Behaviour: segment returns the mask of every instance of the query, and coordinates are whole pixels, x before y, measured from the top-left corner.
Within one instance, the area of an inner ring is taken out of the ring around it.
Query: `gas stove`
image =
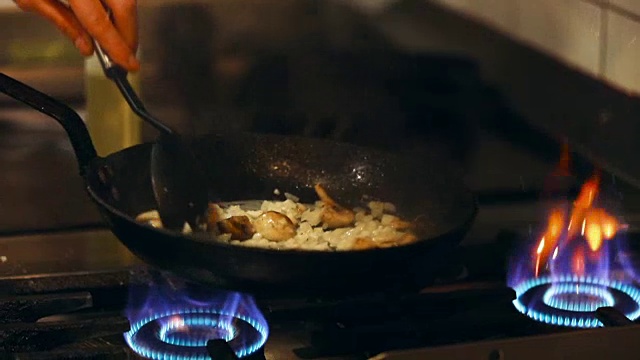
[[[530,264],[516,248],[534,243],[546,216],[545,201],[555,201],[552,193],[547,200],[540,197],[547,175],[552,172],[559,156],[556,149],[546,160],[500,139],[496,134],[482,131],[468,161],[469,182],[479,196],[479,212],[473,228],[454,255],[435,273],[427,272],[422,290],[414,293],[383,291],[352,297],[314,298],[256,298],[248,294],[229,293],[214,289],[204,289],[147,266],[126,250],[110,232],[98,224],[55,229],[42,227],[37,231],[16,231],[0,236],[0,355],[10,359],[122,359],[127,358],[188,359],[347,359],[540,359],[636,359],[640,344],[635,340],[640,334],[636,319],[640,292],[635,276],[620,279],[616,262],[625,270],[640,269],[640,250],[634,192],[617,183],[615,188],[625,195],[626,248],[615,250],[605,278],[612,282],[603,283],[601,277],[522,277],[514,284],[510,256],[518,253],[522,264]],[[39,209],[37,221],[46,220],[46,224],[69,220],[64,213],[51,217],[46,209]],[[52,153],[71,165],[69,150],[58,146],[65,138],[60,134]],[[36,171],[42,150],[24,155]],[[576,183],[569,181],[563,192],[575,196]],[[567,317],[576,313],[586,313],[588,317]],[[49,199],[46,207],[56,207],[56,201]],[[56,172],[63,179],[66,171]],[[568,286],[579,284],[578,290]]]
[[[66,135],[29,111],[0,111],[0,166],[5,174],[0,181],[0,203],[0,357],[11,359],[121,359],[125,358],[188,359],[382,359],[402,360],[419,359],[637,359],[640,352],[638,317],[640,289],[633,269],[640,269],[640,240],[637,190],[617,181],[611,174],[602,174],[617,201],[624,195],[624,208],[618,209],[625,222],[624,248],[611,249],[611,242],[596,241],[609,255],[606,268],[586,271],[588,250],[577,248],[556,256],[554,247],[538,238],[558,194],[541,198],[560,157],[561,142],[526,126],[516,110],[509,108],[503,96],[482,81],[476,63],[439,56],[372,61],[374,55],[324,57],[320,65],[293,67],[306,75],[310,69],[340,69],[329,84],[308,78],[290,92],[314,105],[305,107],[310,125],[305,135],[328,136],[366,145],[388,147],[397,143],[442,146],[466,167],[467,181],[478,197],[479,212],[471,230],[457,251],[435,272],[425,271],[423,289],[415,292],[381,291],[356,297],[292,298],[268,298],[198,287],[138,261],[103,225],[94,207],[85,196]],[[273,119],[286,119],[291,106],[286,100],[283,109],[273,105],[252,131],[294,133],[296,119],[275,130]],[[576,155],[572,159],[573,175],[558,193],[576,195],[594,165]],[[566,267],[540,275],[529,272],[540,259],[530,253],[548,256],[551,269],[561,260]],[[271,76],[246,87],[272,89],[257,93],[273,93]],[[514,254],[527,271],[517,272],[510,261]],[[387,74],[380,81],[361,82],[372,74]],[[338,126],[335,114],[343,114],[350,126]],[[256,109],[272,104],[258,96]],[[582,231],[594,240],[585,222]],[[326,100],[317,94],[339,94]],[[584,241],[569,245],[585,247]]]
[[[640,327],[606,302],[607,296],[594,291],[589,293],[591,301],[582,305],[595,307],[577,310],[593,315],[601,327],[592,329],[534,320],[517,308],[518,290],[506,286],[508,257],[523,241],[523,233],[503,231],[492,242],[461,247],[444,268],[432,275],[420,292],[382,292],[354,297],[311,298],[255,298],[250,295],[200,288],[138,262],[134,257],[118,264],[106,261],[100,271],[90,269],[96,265],[87,263],[84,269],[70,271],[65,260],[22,251],[26,247],[57,246],[62,249],[76,249],[68,254],[69,259],[86,250],[117,252],[125,251],[105,229],[79,232],[3,238],[4,271],[0,280],[0,348],[4,359],[107,359],[146,358],[167,359],[379,359],[526,359],[541,355],[548,359],[634,358],[640,346],[632,340],[640,334]],[[631,247],[616,257],[629,266],[640,265],[640,235],[629,234]],[[639,308],[637,294],[633,294],[634,307]],[[638,289],[633,281],[627,289]],[[85,246],[76,246],[80,240]],[[38,272],[47,267],[47,273]]]

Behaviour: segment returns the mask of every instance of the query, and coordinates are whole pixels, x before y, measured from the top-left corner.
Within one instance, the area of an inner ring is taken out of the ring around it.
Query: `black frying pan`
[[[87,190],[116,236],[135,254],[146,262],[194,281],[218,287],[249,292],[254,294],[291,292],[300,293],[328,292],[333,293],[359,292],[401,286],[417,286],[423,272],[442,264],[448,254],[467,232],[476,213],[475,197],[464,185],[461,174],[448,158],[437,156],[409,157],[323,140],[271,135],[236,134],[221,136],[211,135],[190,142],[197,157],[204,160],[217,201],[226,201],[274,199],[274,189],[298,195],[303,202],[311,203],[317,199],[312,187],[318,181],[343,205],[356,206],[366,196],[394,203],[404,218],[422,217],[424,231],[420,234],[421,240],[410,245],[393,248],[346,252],[282,251],[235,246],[209,239],[201,239],[143,225],[134,221],[135,215],[155,207],[149,174],[150,144],[137,145],[102,158],[97,155],[83,121],[73,110],[51,98],[5,75],[0,73],[0,91],[56,119],[65,129],[71,140]]]

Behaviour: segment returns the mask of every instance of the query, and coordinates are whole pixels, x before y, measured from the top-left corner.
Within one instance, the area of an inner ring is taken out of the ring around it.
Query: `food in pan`
[[[329,251],[343,251],[393,247],[415,242],[417,238],[412,231],[413,225],[394,214],[396,210],[394,204],[375,201],[368,202],[367,209],[361,208],[349,209],[340,205],[330,197],[321,185],[317,184],[314,189],[320,199],[313,204],[301,204],[298,198],[290,194],[285,194],[286,201],[264,201],[240,203],[226,205],[210,204],[208,217],[203,229],[218,239],[234,245],[275,249],[291,249]],[[158,212],[153,210],[138,215],[136,220],[157,227],[162,227]],[[186,224],[183,232],[188,233],[192,231]]]

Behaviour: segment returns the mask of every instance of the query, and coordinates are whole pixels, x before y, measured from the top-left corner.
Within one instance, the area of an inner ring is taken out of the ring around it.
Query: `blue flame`
[[[615,301],[612,294],[606,287],[598,285],[596,286],[588,284],[561,283],[555,284],[549,289],[545,293],[543,297],[543,301],[547,306],[558,309],[577,312],[586,312],[595,311],[601,307],[614,307]]]
[[[206,315],[214,315],[243,320],[257,330],[260,335],[255,341],[246,344],[241,348],[233,350],[239,358],[250,355],[264,346],[268,336],[268,327],[265,321],[249,318],[240,314],[201,308],[193,308],[159,313],[151,317],[145,318],[133,324],[129,332],[125,333],[125,339],[132,350],[145,357],[152,359],[185,359],[210,360],[205,348],[206,342],[213,339],[206,338],[184,339],[179,340],[167,334],[177,327],[171,324],[170,320],[163,325],[157,335],[159,340],[171,345],[187,347],[200,348],[199,351],[188,352],[184,351],[174,352],[161,351],[136,340],[136,336],[143,327],[157,320],[170,319],[175,316],[179,316],[182,320],[184,326],[208,326],[222,329],[226,335],[221,337],[230,342],[236,335],[237,330],[229,323],[220,322],[217,317],[211,318]]]
[[[627,234],[620,230],[613,239],[606,240],[597,251],[592,251],[583,235],[579,233],[570,239],[566,231],[561,234],[551,251],[546,265],[540,262],[539,245],[543,238],[530,228],[529,241],[519,243],[520,248],[515,250],[510,259],[507,282],[516,292],[517,298],[513,303],[518,311],[537,321],[554,325],[577,328],[595,328],[603,325],[595,316],[595,311],[601,307],[613,307],[630,319],[635,320],[640,317],[640,294],[631,264],[619,255],[623,254],[627,241]],[[568,216],[570,204],[554,204],[554,209],[563,209]],[[546,224],[542,224],[542,233],[547,231]]]
[[[261,349],[267,341],[269,328],[267,323],[252,297],[240,293],[220,291],[211,292],[193,289],[178,281],[163,278],[159,283],[150,284],[147,288],[131,288],[127,316],[131,323],[131,329],[124,334],[125,340],[131,349],[141,356],[152,359],[193,360],[210,360],[206,347],[207,340],[224,339],[239,358],[247,357]]]
[[[527,280],[514,287],[517,299],[512,302],[517,310],[535,320],[553,325],[578,328],[593,328],[602,326],[601,322],[595,317],[594,311],[599,305],[615,307],[631,320],[637,320],[640,316],[640,289],[630,284],[617,281],[589,276],[580,277],[574,274],[569,275],[545,276]],[[566,299],[558,300],[557,296],[568,295],[581,295],[576,293],[576,286],[585,297],[577,296],[573,298],[574,302]],[[591,297],[587,301],[586,297]]]
[[[237,334],[237,330],[232,326],[230,321],[222,321],[217,317],[212,317],[209,315],[221,315],[219,314],[186,314],[182,313],[176,320],[166,322],[159,331],[158,338],[162,341],[166,343],[178,346],[197,347],[202,347],[206,346],[207,342],[213,338],[207,335],[214,334],[216,339],[223,339],[228,342],[235,338]],[[181,332],[184,328],[191,329],[201,329],[205,330],[203,336],[199,336],[191,331],[185,336],[180,336]],[[254,325],[259,327],[259,324]]]

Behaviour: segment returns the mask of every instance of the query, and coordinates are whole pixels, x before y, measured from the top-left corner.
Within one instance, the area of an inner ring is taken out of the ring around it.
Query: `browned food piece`
[[[254,226],[258,233],[268,240],[273,241],[285,241],[296,235],[296,225],[292,222],[290,218],[283,214],[275,211],[267,211],[258,217],[254,222]]]
[[[355,220],[355,216],[354,212],[339,205],[329,196],[324,188],[320,184],[316,184],[314,188],[320,200],[324,203],[322,215],[322,221],[327,228],[337,228],[349,226],[353,224]]]
[[[325,206],[323,210],[322,216],[322,220],[324,224],[327,228],[332,229],[350,226],[354,223],[355,219],[355,214],[351,210],[340,208],[333,207],[329,207]]]
[[[414,225],[410,222],[406,221],[399,218],[394,218],[388,225],[395,229],[401,231],[410,229]]]
[[[414,242],[418,240],[416,236],[414,234],[410,233],[405,233],[394,239],[379,242],[378,246],[384,248],[406,245]]]
[[[370,238],[356,238],[353,243],[352,248],[354,250],[362,250],[378,248],[378,244],[375,242]]]
[[[226,233],[231,234],[231,240],[246,240],[251,238],[256,232],[250,220],[247,216],[232,216],[232,217],[218,221],[217,224],[218,230],[222,233]]]
[[[406,233],[400,237],[396,242],[396,245],[406,245],[417,241],[418,239],[414,234],[410,233]]]

